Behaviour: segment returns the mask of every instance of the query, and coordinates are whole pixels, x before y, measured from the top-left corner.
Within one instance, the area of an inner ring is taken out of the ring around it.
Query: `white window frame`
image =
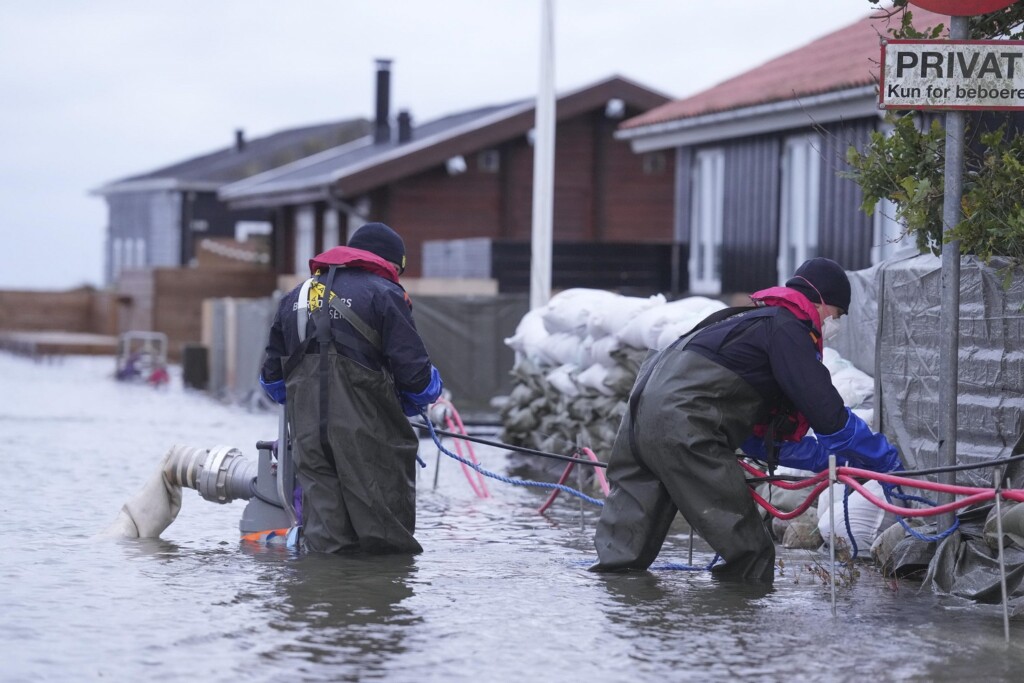
[[[139,269],[142,269],[146,267],[146,241],[142,238],[136,238],[134,242],[134,266]]]
[[[116,237],[112,240],[111,257],[111,271],[113,279],[117,279],[121,272],[123,265],[123,249],[124,239],[120,237]]]
[[[873,217],[873,223],[872,244],[870,254],[871,264],[876,265],[887,259],[896,251],[907,245],[900,240],[905,231],[904,227],[895,217],[897,209],[896,204],[887,199],[881,199],[876,204]],[[891,136],[894,130],[894,126],[884,122],[879,130],[887,137]]]
[[[717,295],[721,293],[721,258],[723,230],[724,184],[725,157],[723,148],[712,148],[698,151],[694,158],[691,189],[691,229],[689,267],[690,293],[703,295]]]
[[[804,261],[817,255],[819,226],[819,208],[821,177],[820,135],[812,134],[794,135],[785,140],[782,157],[782,171],[779,243],[777,259],[778,283],[783,284]]]
[[[324,212],[323,217],[323,250],[325,251],[336,246],[340,246],[340,232],[338,212],[328,207]]]
[[[298,208],[295,213],[295,221],[294,252],[295,256],[294,271],[296,275],[308,277],[308,260],[315,256],[315,208],[311,205],[306,205]]]
[[[871,264],[876,265],[884,261],[901,248],[908,245],[900,239],[904,236],[904,227],[895,217],[897,206],[888,199],[881,199],[876,205],[873,217],[873,227],[872,244],[870,254]]]

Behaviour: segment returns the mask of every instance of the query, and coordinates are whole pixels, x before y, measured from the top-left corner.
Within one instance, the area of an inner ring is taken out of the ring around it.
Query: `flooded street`
[[[596,557],[591,542],[598,509],[587,504],[581,530],[579,500],[562,495],[545,517],[536,513],[548,492],[487,480],[493,498],[477,499],[455,461],[442,456],[437,488],[433,487],[437,447],[425,441],[420,453],[429,466],[420,471],[417,536],[426,552],[413,558],[368,558],[298,555],[276,548],[253,549],[238,542],[238,522],[245,502],[214,505],[187,488],[179,517],[157,540],[98,539],[127,500],[153,475],[171,445],[234,446],[254,460],[256,440],[276,438],[277,414],[247,411],[183,389],[177,370],[165,390],[114,382],[112,359],[74,357],[48,364],[0,353],[0,459],[7,482],[0,506],[0,632],[2,681],[440,681],[501,680],[601,681],[650,680],[924,681],[1017,680],[1024,665],[1024,621],[1011,622],[1012,644],[1005,645],[999,605],[975,605],[918,592],[913,582],[892,588],[868,565],[838,592],[838,615],[832,617],[830,593],[810,569],[828,558],[810,551],[780,551],[784,564],[771,591],[714,582],[708,573],[664,569],[636,575],[595,575],[584,570]],[[686,563],[688,530],[679,522],[658,562]],[[505,474],[505,457],[497,450],[475,447],[484,467]],[[699,545],[693,563],[707,564],[713,554]]]

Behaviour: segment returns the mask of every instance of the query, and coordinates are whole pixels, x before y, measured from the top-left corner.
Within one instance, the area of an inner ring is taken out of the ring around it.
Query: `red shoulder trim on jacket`
[[[373,273],[399,284],[399,279],[397,267],[379,256],[371,252],[346,246],[337,246],[322,253],[309,260],[309,266],[311,275],[321,268],[327,268],[333,265],[357,268]]]

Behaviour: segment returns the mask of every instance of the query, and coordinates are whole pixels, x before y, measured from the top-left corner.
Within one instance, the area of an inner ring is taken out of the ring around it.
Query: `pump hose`
[[[434,442],[440,451],[468,467],[488,477],[516,486],[524,486],[558,490],[574,496],[597,506],[603,506],[604,502],[563,484],[559,484],[511,478],[486,470],[481,466],[446,449],[443,445],[438,435],[439,431],[434,426],[425,410],[421,414],[424,420],[424,425],[429,431]],[[563,456],[558,459],[569,460],[583,464],[593,465],[596,463],[586,459]],[[465,438],[464,435],[450,434],[452,436]],[[555,454],[544,454],[550,456]]]

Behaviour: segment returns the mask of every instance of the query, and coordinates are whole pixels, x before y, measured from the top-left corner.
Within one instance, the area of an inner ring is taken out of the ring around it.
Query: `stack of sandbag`
[[[648,298],[623,296],[608,291],[577,288],[556,294],[546,306],[533,310],[522,319],[514,336],[505,341],[517,354],[513,371],[514,387],[502,411],[504,441],[551,452],[563,452],[575,445],[579,436],[603,459],[607,457],[640,365],[650,349],[662,349],[713,312],[726,307],[721,301],[695,296],[669,302],[660,294]]]
[[[696,296],[669,302],[661,295],[644,298],[622,296],[602,290],[570,289],[554,296],[547,305],[529,312],[520,322],[514,336],[504,341],[516,351],[512,390],[502,410],[504,442],[550,452],[566,453],[582,438],[603,461],[607,459],[639,367],[649,351],[667,346],[710,314],[726,307],[722,301]],[[834,349],[826,347],[822,359],[846,405],[869,423],[872,419],[873,379],[840,356]],[[826,494],[817,504],[791,523],[775,520],[772,528],[787,547],[816,547],[831,540]],[[866,549],[889,520],[861,495],[853,491],[847,503],[857,548]],[[758,491],[783,511],[791,511],[802,502],[808,491],[789,492],[763,487]],[[848,540],[845,528],[841,486],[836,499],[837,536]],[[811,473],[781,468],[786,474],[807,475]]]

